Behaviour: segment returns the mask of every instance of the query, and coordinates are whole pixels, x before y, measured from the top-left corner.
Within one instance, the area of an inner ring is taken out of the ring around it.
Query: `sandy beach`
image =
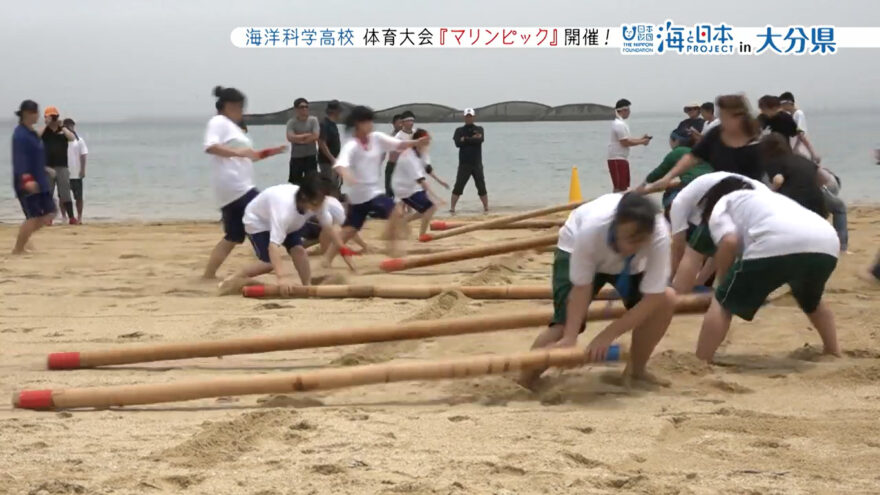
[[[788,295],[772,301],[751,324],[736,320],[714,366],[701,365],[693,355],[701,316],[677,316],[648,367],[673,383],[667,388],[629,390],[614,383],[623,366],[604,365],[548,374],[539,393],[526,392],[504,377],[377,385],[298,395],[234,397],[96,411],[37,412],[13,409],[7,399],[0,406],[0,494],[213,494],[283,495],[304,493],[473,494],[585,493],[700,494],[876,493],[880,484],[880,422],[880,291],[855,277],[880,245],[880,207],[853,207],[849,213],[853,254],[843,257],[825,295],[836,314],[843,359],[819,357],[820,339]],[[104,224],[50,227],[34,236],[37,254],[9,257],[17,225],[0,225],[0,378],[0,396],[10,398],[14,390],[164,382],[297,371],[385,361],[408,361],[526,350],[538,328],[426,340],[133,365],[97,370],[45,371],[47,352],[109,348],[148,343],[200,340],[550,308],[551,301],[474,301],[452,293],[425,300],[356,299],[262,300],[217,296],[216,283],[198,280],[209,250],[221,235],[218,223],[172,223],[137,225]],[[381,254],[356,259],[364,274],[347,274],[340,261],[328,272],[312,257],[314,274],[363,284],[549,284],[552,253],[525,252],[389,274],[376,273]],[[482,231],[410,248],[419,253],[540,235],[543,231]],[[248,245],[238,248],[220,272],[227,274],[253,259]],[[376,244],[381,222],[370,222],[365,236]],[[603,323],[591,323],[587,335],[594,335]]]

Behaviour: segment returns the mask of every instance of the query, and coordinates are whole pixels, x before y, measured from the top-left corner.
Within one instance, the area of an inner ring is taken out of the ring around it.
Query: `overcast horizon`
[[[250,113],[268,113],[288,108],[299,95],[311,100],[338,99],[367,104],[378,109],[413,102],[431,102],[459,108],[477,107],[508,100],[531,100],[553,106],[571,103],[611,104],[621,96],[632,100],[634,112],[656,113],[677,112],[685,102],[710,100],[720,93],[745,92],[753,102],[762,94],[791,90],[802,106],[812,111],[874,108],[873,95],[880,82],[875,50],[847,48],[832,56],[623,56],[616,50],[465,49],[246,50],[233,47],[228,38],[233,27],[253,25],[332,26],[556,26],[560,25],[611,26],[634,22],[661,22],[668,18],[685,25],[703,21],[741,26],[829,24],[839,26],[880,25],[880,5],[867,1],[846,2],[847,9],[831,9],[817,0],[794,2],[739,1],[731,4],[679,2],[656,3],[644,0],[607,5],[573,1],[526,2],[493,0],[403,4],[386,0],[365,3],[335,0],[321,2],[265,1],[114,2],[109,0],[85,0],[75,3],[48,0],[17,5],[0,19],[0,42],[7,47],[0,59],[7,72],[0,82],[0,120],[10,120],[21,99],[30,98],[82,120],[193,119],[213,112],[212,88],[216,85],[236,87],[247,93]]]

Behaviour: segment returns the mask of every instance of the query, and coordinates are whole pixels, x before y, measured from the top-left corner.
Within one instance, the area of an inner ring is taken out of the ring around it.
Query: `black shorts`
[[[302,238],[306,240],[317,240],[320,236],[322,229],[321,225],[314,219],[309,219],[305,224],[300,230],[299,232]]]
[[[78,179],[70,179],[70,186],[71,192],[75,200],[80,201],[83,199],[83,179],[76,178]]]
[[[242,196],[221,208],[222,218],[225,236],[223,238],[227,241],[239,244],[245,242],[246,234],[243,222],[243,215],[248,204],[260,193],[256,188],[255,188],[250,190]]]
[[[410,196],[402,199],[403,203],[409,206],[419,213],[424,213],[435,205],[432,202],[425,191],[418,191]]]
[[[372,216],[373,218],[388,219],[394,207],[394,201],[386,195],[378,195],[367,202],[358,204],[353,204],[349,206],[349,212],[342,226],[353,227],[355,230],[360,231],[368,216]]]
[[[291,157],[289,164],[289,182],[296,185],[301,185],[307,176],[317,175],[318,169],[317,155],[309,155],[311,156],[299,157]]]
[[[266,231],[247,235],[254,249],[254,251],[258,259],[266,263],[272,263],[269,256],[270,232]],[[287,235],[282,244],[287,252],[294,247],[302,245],[302,238],[299,231]]]
[[[478,164],[460,163],[458,167],[455,184],[453,188],[452,195],[461,196],[467,183],[472,176],[477,188],[478,196],[482,197],[487,195],[485,181],[482,164]]]

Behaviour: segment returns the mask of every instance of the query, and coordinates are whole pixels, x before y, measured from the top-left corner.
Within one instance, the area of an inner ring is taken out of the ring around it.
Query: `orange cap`
[[[44,116],[48,116],[53,115],[60,116],[60,113],[57,107],[51,106],[47,106],[44,111]]]

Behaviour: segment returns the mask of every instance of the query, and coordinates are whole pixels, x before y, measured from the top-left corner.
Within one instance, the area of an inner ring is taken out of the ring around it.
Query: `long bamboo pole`
[[[418,239],[423,242],[427,242],[478,230],[486,229],[546,215],[558,212],[571,210],[583,204],[582,202],[575,202],[562,205],[553,206],[518,214],[498,218],[481,222],[471,223],[467,225],[434,234],[424,234]]]
[[[73,369],[183,359],[257,353],[413,339],[480,333],[545,325],[552,320],[552,310],[541,310],[522,313],[454,318],[439,320],[415,321],[376,325],[357,328],[323,329],[278,335],[249,337],[212,341],[169,343],[90,351],[52,353],[48,355],[47,364],[49,369]],[[703,312],[709,307],[710,295],[681,295],[676,302],[676,312],[681,313]],[[587,319],[591,321],[613,319],[622,315],[626,310],[619,302],[609,307],[594,305],[589,308]]]
[[[457,379],[552,367],[575,367],[587,364],[589,360],[583,349],[582,348],[547,349],[504,355],[489,355],[409,363],[383,363],[289,374],[263,375],[170,383],[113,386],[48,390],[24,390],[13,395],[13,405],[17,408],[44,410],[84,408],[101,408],[185,401],[205,398],[262,394],[287,393],[332,389],[370,384],[422,380]],[[628,351],[614,344],[609,350],[608,361],[628,360]]]
[[[489,230],[514,229],[540,229],[560,227],[565,223],[565,220],[524,220],[508,224],[491,226],[482,228]],[[430,223],[430,227],[432,231],[445,231],[471,225],[475,222],[448,221],[436,220]]]
[[[484,257],[494,255],[524,250],[556,244],[558,240],[558,233],[554,233],[532,238],[492,244],[419,256],[386,259],[380,263],[380,268],[387,272],[398,271],[418,267],[429,266],[451,262]]]
[[[256,298],[387,298],[404,299],[427,299],[448,291],[458,291],[467,297],[473,299],[552,299],[552,288],[548,285],[463,286],[445,285],[397,285],[391,286],[369,285],[333,285],[299,286],[255,285],[242,287],[243,297]],[[592,299],[603,300],[611,300],[620,298],[613,289],[603,289]]]

